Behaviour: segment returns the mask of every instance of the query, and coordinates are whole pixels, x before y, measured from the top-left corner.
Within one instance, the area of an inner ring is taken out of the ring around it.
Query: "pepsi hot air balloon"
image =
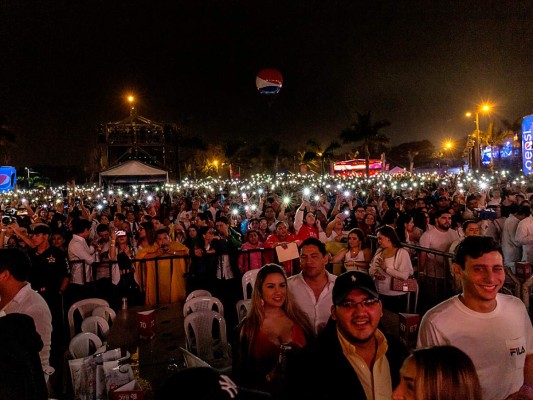
[[[16,168],[9,166],[2,166],[0,169],[0,192],[14,190],[16,183]]]
[[[257,74],[256,79],[256,86],[261,95],[265,95],[269,96],[278,94],[281,88],[283,83],[283,79],[282,75],[279,71],[275,69],[271,69],[267,68],[262,70]]]

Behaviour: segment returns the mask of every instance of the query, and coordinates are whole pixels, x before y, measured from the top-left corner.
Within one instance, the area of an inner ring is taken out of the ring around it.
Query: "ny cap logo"
[[[221,375],[220,378],[219,382],[221,389],[227,392],[231,399],[235,398],[238,393],[238,388],[236,384],[227,376],[225,375]]]

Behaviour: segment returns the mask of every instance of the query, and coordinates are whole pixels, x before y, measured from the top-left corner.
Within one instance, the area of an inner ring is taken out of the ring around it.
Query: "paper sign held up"
[[[278,260],[280,263],[294,259],[295,259],[299,258],[298,245],[294,242],[290,242],[292,243],[288,243],[276,246],[276,248],[275,248]]]

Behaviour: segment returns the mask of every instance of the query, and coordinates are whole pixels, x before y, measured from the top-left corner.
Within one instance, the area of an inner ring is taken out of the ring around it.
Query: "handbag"
[[[410,292],[416,292],[418,287],[416,278],[410,277],[408,279],[404,280],[398,278],[392,277],[391,278],[391,290],[397,291]]]

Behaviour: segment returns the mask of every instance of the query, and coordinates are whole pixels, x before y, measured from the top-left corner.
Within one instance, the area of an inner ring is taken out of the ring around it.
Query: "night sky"
[[[392,125],[385,131],[395,144],[428,138],[438,146],[446,138],[460,138],[474,129],[474,123],[463,115],[483,100],[493,100],[497,107],[492,117],[497,123],[503,118],[511,120],[533,113],[532,21],[533,13],[530,0],[489,1],[406,1],[320,1],[190,0],[186,1],[96,0],[76,1],[0,0],[0,111],[19,138],[13,165],[74,164],[87,160],[89,148],[95,143],[98,124],[121,119],[129,115],[125,97],[131,91],[138,99],[139,114],[156,121],[187,121],[186,131],[213,141],[238,138],[257,143],[267,136],[287,141],[287,148],[302,149],[310,137],[326,145],[354,120],[355,111],[372,112],[374,119],[388,119]],[[267,67],[279,69],[285,78],[283,88],[271,104],[255,90],[256,72]],[[489,119],[481,118],[481,129],[485,128]]]

